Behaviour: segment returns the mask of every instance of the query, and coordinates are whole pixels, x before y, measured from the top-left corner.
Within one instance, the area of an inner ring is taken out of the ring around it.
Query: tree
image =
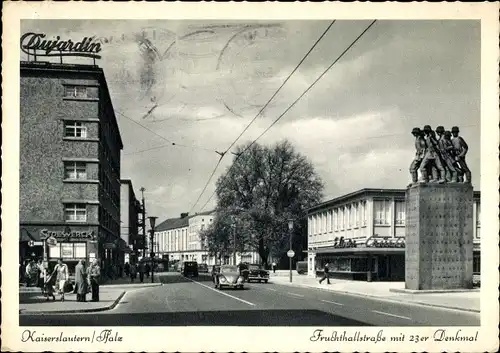
[[[307,209],[321,200],[323,184],[309,160],[295,151],[294,146],[286,140],[269,147],[256,144],[239,146],[232,166],[218,179],[216,192],[218,201],[214,223],[202,236],[210,249],[219,249],[226,243],[230,251],[236,247],[240,251],[257,251],[266,266],[270,254],[280,255],[288,245],[288,219],[294,219],[294,235],[301,234]],[[233,232],[224,231],[226,224],[234,224]]]

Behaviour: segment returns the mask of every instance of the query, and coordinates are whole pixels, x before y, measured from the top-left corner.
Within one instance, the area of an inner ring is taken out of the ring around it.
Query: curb
[[[460,311],[475,313],[480,313],[480,310],[474,309],[463,308],[452,306],[448,306],[439,304],[429,303],[419,301],[409,300],[401,300],[383,297],[373,295],[351,292],[343,290],[333,290],[325,288],[317,287],[311,285],[303,284],[294,284],[284,283],[270,282],[278,285],[297,286],[307,288],[311,288],[329,292],[333,292],[341,294],[345,294],[354,296],[372,298],[381,301],[397,303],[412,304],[416,304],[424,306],[435,307]]]
[[[120,295],[115,300],[112,304],[104,307],[97,308],[81,309],[72,310],[50,311],[26,311],[22,309],[19,309],[19,315],[43,315],[62,314],[77,313],[100,312],[110,310],[116,307],[120,301],[126,293],[126,291],[122,291]]]
[[[157,283],[152,283],[132,284],[115,284],[101,285],[98,287],[103,288],[115,288],[119,289],[119,288],[123,287],[126,289],[131,288],[129,289],[136,288],[144,288],[161,286],[164,284],[159,282]]]

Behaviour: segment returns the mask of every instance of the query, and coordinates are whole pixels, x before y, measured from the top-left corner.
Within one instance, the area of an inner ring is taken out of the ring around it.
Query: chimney
[[[180,217],[181,219],[185,218],[190,214],[187,212],[185,213],[181,213]]]

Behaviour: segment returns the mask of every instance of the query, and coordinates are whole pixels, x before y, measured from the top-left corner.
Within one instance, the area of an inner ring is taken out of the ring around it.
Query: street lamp
[[[294,223],[293,219],[289,219],[288,221],[289,235],[289,250],[287,256],[288,254],[289,260],[289,275],[290,283],[292,283],[292,258],[294,255],[294,253],[292,247],[292,243],[293,231]]]
[[[159,217],[149,216],[148,219],[150,220],[151,230],[150,240],[151,248],[151,252],[150,254],[152,266],[151,264],[151,283],[154,283],[154,258],[155,256],[153,244],[154,244],[154,235],[155,225],[156,219]]]

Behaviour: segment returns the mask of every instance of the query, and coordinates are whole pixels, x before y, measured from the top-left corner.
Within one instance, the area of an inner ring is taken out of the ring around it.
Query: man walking
[[[80,260],[76,266],[75,271],[75,288],[77,300],[79,302],[86,302],[87,286],[87,272],[85,268],[85,264],[83,260]]]
[[[92,301],[97,302],[99,301],[99,288],[100,272],[100,268],[98,264],[98,260],[96,259],[95,258],[88,270],[88,274],[90,282],[92,295]]]
[[[144,279],[145,270],[145,266],[143,261],[140,261],[138,266],[139,276],[140,282],[143,283]]]
[[[324,267],[324,272],[323,276],[319,281],[320,285],[325,279],[327,280],[327,284],[330,284],[329,277],[329,265],[327,262]]]

